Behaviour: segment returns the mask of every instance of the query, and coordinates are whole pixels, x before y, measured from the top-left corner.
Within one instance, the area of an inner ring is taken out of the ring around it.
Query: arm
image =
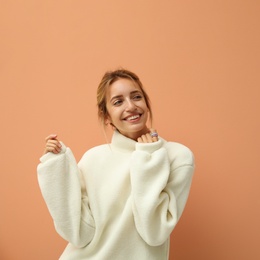
[[[63,145],[58,152],[48,152],[43,155],[40,160],[41,161],[37,168],[38,175],[38,179],[41,191],[50,213],[54,221],[55,227],[58,233],[66,240],[78,247],[84,247],[92,240],[95,230],[95,224],[88,205],[88,199],[83,184],[80,180],[81,174],[71,150]]]
[[[162,244],[167,240],[178,221],[184,209],[188,197],[194,168],[193,163],[193,156],[189,149],[183,146],[178,156],[178,163],[171,163],[167,151],[162,145],[162,139],[157,142],[149,143],[137,143],[136,150],[133,154],[131,166],[131,176],[133,203],[133,210],[136,227],[141,237],[151,246],[157,246]]]

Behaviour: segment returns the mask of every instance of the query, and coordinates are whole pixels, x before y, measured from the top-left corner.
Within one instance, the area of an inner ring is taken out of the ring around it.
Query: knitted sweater
[[[164,260],[168,259],[169,247],[169,238],[183,211],[188,197],[194,169],[194,161],[192,152],[186,147],[178,143],[168,142],[161,138],[155,143],[139,143],[122,135],[115,130],[111,144],[106,144],[95,147],[86,152],[78,164],[69,148],[62,144],[62,151],[58,154],[48,153],[41,157],[37,170],[39,183],[42,194],[52,217],[57,231],[69,244],[59,259],[66,260]]]

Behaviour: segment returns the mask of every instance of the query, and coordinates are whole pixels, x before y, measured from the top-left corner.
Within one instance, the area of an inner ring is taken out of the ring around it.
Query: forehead
[[[142,92],[142,91],[138,84],[136,84],[133,80],[122,78],[120,78],[109,86],[107,90],[107,95],[110,99],[111,98],[114,96],[122,95],[126,95],[134,91],[138,91]]]

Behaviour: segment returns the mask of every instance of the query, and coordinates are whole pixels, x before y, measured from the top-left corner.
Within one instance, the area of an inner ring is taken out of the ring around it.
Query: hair
[[[106,124],[106,120],[109,116],[106,105],[107,101],[106,98],[106,94],[109,87],[110,86],[116,81],[120,79],[127,79],[131,80],[140,87],[140,89],[142,92],[144,96],[145,101],[150,113],[150,120],[152,123],[152,112],[151,105],[149,97],[144,89],[143,85],[140,80],[138,76],[134,73],[128,70],[124,69],[120,69],[113,71],[109,71],[105,73],[98,87],[97,92],[98,117],[103,125],[104,127]]]

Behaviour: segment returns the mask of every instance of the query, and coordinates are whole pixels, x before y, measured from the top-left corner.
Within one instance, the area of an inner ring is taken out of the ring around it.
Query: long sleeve
[[[135,223],[138,232],[147,244],[154,246],[162,245],[169,237],[172,231],[176,225],[184,209],[189,193],[194,167],[193,156],[191,151],[187,148],[179,144],[172,148],[173,152],[165,147],[162,140],[154,143],[141,144],[137,143],[135,152],[133,154],[131,162],[131,179],[133,203],[133,211]]]
[[[89,208],[88,201],[83,181],[81,181],[82,176],[75,159],[70,149],[66,147],[62,143],[62,151],[58,154],[48,153],[40,158],[40,163],[37,168],[38,176],[38,180],[41,191],[50,213],[54,221],[55,227],[58,233],[66,240],[77,247],[84,247],[92,240],[95,230],[95,224]]]

